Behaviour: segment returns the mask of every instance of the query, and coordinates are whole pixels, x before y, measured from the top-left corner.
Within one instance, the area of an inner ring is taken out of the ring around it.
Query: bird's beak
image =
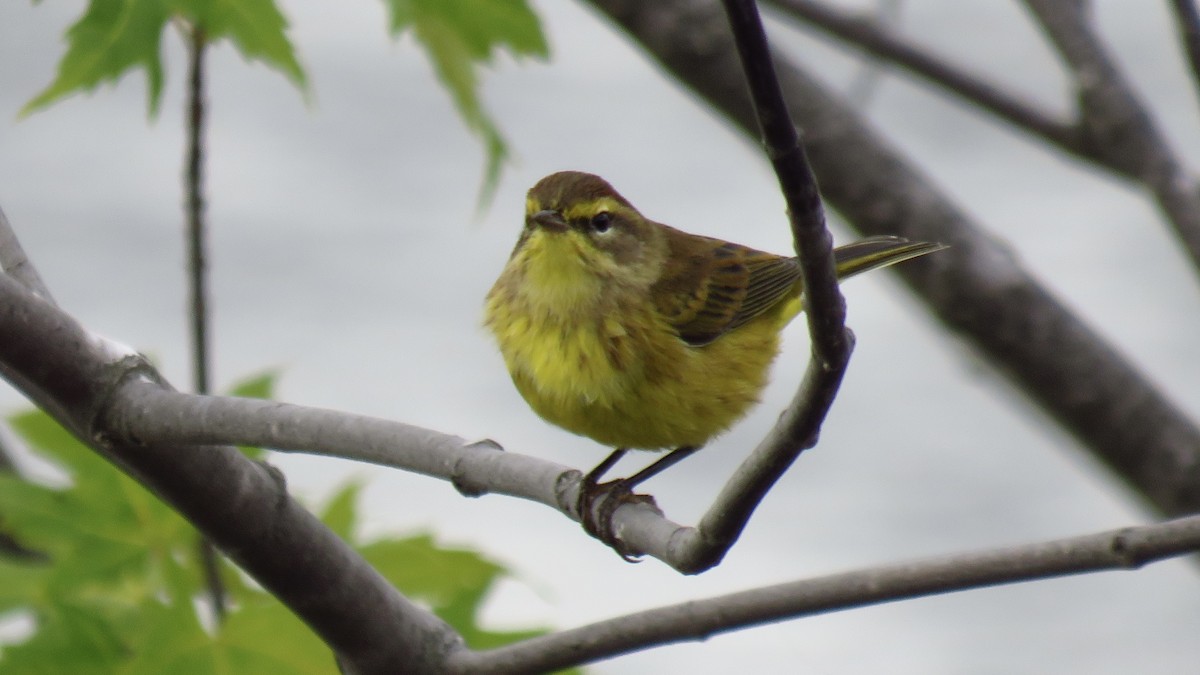
[[[544,229],[555,232],[563,232],[567,230],[567,223],[558,211],[548,210],[541,210],[529,216],[530,222]]]

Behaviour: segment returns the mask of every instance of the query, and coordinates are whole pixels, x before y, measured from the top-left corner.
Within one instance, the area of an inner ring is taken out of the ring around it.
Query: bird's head
[[[644,287],[654,282],[666,251],[661,227],[645,218],[605,180],[592,174],[574,171],[553,173],[539,181],[527,194],[525,226],[513,255],[514,259],[523,259],[529,273],[545,283],[570,285],[614,282]]]

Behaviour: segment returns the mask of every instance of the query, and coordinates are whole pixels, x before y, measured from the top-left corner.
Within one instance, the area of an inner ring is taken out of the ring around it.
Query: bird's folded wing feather
[[[672,252],[662,277],[652,290],[657,307],[683,340],[694,346],[704,345],[745,324],[793,294],[800,272],[796,260],[713,239],[686,235],[689,239],[672,241]]]

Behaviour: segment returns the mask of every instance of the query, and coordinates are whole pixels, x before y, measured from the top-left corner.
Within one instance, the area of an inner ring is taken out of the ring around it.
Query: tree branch
[[[206,236],[203,187],[205,115],[204,73],[205,55],[208,42],[204,27],[191,23],[182,29],[188,48],[187,156],[185,162],[186,226],[188,259],[193,375],[193,389],[198,393],[208,393],[210,387],[209,366],[209,343],[205,249]],[[227,612],[225,587],[220,575],[218,554],[209,540],[201,538],[197,546],[210,603],[218,621],[223,621]]]
[[[767,0],[788,16],[805,22],[892,63],[955,96],[973,104],[1071,154],[1094,163],[1147,188],[1200,272],[1200,186],[1181,164],[1150,115],[1091,29],[1086,16],[1087,5],[1074,0],[1029,0],[1025,1],[1068,65],[1077,86],[1079,120],[1066,124],[995,86],[894,35],[876,23],[841,12],[813,0]],[[1174,0],[1178,6],[1188,0]]]
[[[1082,148],[1079,133],[1072,124],[1059,119],[1052,113],[1010,94],[982,77],[957,66],[893,33],[884,23],[836,9],[815,0],[766,0],[769,4],[779,9],[784,17],[806,23],[870,54],[917,76],[959,98],[988,111],[1018,128],[1026,130],[1071,152],[1080,152]]]
[[[1023,0],[1068,67],[1074,81],[1080,114],[1079,124],[1090,152],[1143,183],[1151,192],[1192,260],[1196,272],[1200,274],[1200,186],[1182,167],[1149,114],[1091,27],[1088,5],[1074,0]]]
[[[0,208],[0,271],[9,275],[25,287],[53,304],[53,298],[36,269],[26,256],[4,211]]]
[[[897,234],[912,239],[950,243],[950,251],[913,261],[896,270],[948,327],[983,353],[1013,384],[1165,515],[1200,512],[1200,429],[1117,352],[1043,288],[1020,266],[1008,249],[983,230],[872,131],[843,102],[802,69],[776,53],[774,59],[792,115],[806,131],[806,150],[827,202],[839,210],[854,227],[866,234]],[[717,6],[696,0],[663,0],[651,4],[629,0],[592,0],[592,4],[609,16],[672,74],[751,136],[757,124],[744,91],[730,36]]]
[[[191,445],[229,444],[258,446],[286,452],[302,452],[332,456],[388,466],[447,480],[465,495],[504,494],[544,504],[575,520],[581,472],[572,468],[504,450],[492,440],[470,442],[463,438],[383,419],[262,400],[185,394],[164,388],[149,380],[125,384],[119,402],[110,407],[104,423],[112,437],[134,444],[184,443]],[[614,528],[631,546],[681,571],[695,571],[688,566],[700,555],[694,550],[701,544],[693,529],[670,522],[656,509],[643,504],[627,504],[614,513]]]
[[[1180,38],[1191,72],[1196,93],[1200,96],[1200,14],[1193,0],[1170,0],[1176,21]]]
[[[846,305],[838,285],[831,236],[826,226],[819,191],[785,102],[771,60],[765,33],[754,0],[726,0],[724,5],[767,154],[774,167],[787,207],[802,277],[812,353],[806,375],[785,416],[774,426],[768,443],[762,443],[741,466],[696,529],[679,533],[674,554],[682,556],[675,568],[686,573],[699,573],[716,565],[736,541],[758,504],[803,451],[813,447],[843,378],[854,344],[853,334],[845,326]]]
[[[785,103],[772,62],[766,37],[754,0],[725,0],[724,4],[756,114],[767,156],[773,165],[787,205],[796,250],[802,273],[809,329],[814,356],[825,370],[844,370],[853,344],[845,334],[845,301],[838,285],[833,252],[833,239],[826,226],[816,179],[810,168],[793,121]]]
[[[190,333],[192,340],[193,389],[198,393],[208,393],[210,389],[209,362],[209,342],[207,292],[206,233],[204,189],[204,141],[205,125],[204,62],[207,40],[203,27],[188,25],[184,30],[189,49],[187,119],[186,123],[187,141],[184,178],[186,201],[186,232]]]
[[[705,640],[713,635],[765,623],[949,592],[1108,570],[1135,569],[1148,563],[1200,549],[1200,515],[1157,524],[1133,527],[1046,542],[911,561],[797,581],[649,610],[525,640],[508,646],[482,652],[460,651],[451,655],[446,672],[458,674],[545,672],[661,645],[692,640]]]

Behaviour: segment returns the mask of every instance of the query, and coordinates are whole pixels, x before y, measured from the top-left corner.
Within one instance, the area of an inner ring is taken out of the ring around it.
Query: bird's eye
[[[612,222],[612,217],[610,213],[605,211],[603,211],[591,217],[590,225],[592,230],[597,233],[602,233],[606,232],[611,228]]]

